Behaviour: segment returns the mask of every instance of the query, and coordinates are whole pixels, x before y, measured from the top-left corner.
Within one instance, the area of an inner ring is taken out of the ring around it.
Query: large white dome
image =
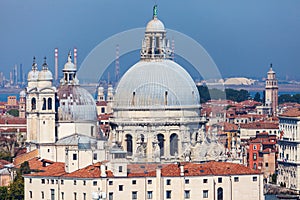
[[[165,32],[165,28],[164,25],[159,19],[155,18],[153,19],[147,24],[145,32]]]
[[[116,90],[115,101],[114,106],[117,108],[150,108],[173,107],[198,106],[200,99],[198,91],[193,80],[187,72],[178,64],[170,60],[161,60],[157,61],[140,61],[130,68],[124,75],[120,81]]]
[[[61,121],[73,121],[77,122],[83,121],[81,122],[88,121],[97,121],[97,115],[96,104],[93,97],[92,96],[88,91],[76,85],[63,85],[58,88],[58,93],[57,93],[59,101],[58,116],[58,120]]]

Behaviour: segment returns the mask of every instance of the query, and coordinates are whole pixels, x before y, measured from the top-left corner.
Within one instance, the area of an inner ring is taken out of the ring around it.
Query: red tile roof
[[[22,124],[26,125],[27,124],[26,122],[26,118],[13,117],[9,116],[4,116],[0,117],[0,124]]]
[[[256,174],[260,174],[260,172],[256,170],[251,169],[243,165],[231,163],[210,161],[206,163],[201,164],[197,163],[180,163],[184,165],[184,176],[195,176],[218,175],[239,175]],[[30,174],[30,176],[57,176],[75,178],[97,178],[101,177],[101,163],[99,162],[94,164],[70,173],[65,173],[64,163],[53,163],[46,167],[39,166],[39,160],[35,160],[29,165],[32,166],[35,162],[37,168],[42,171],[34,174]],[[180,165],[176,164],[128,164],[128,177],[156,177],[156,168],[161,168],[161,175],[164,177],[176,177],[180,176]],[[114,177],[111,171],[106,170],[107,177]]]
[[[275,122],[269,122],[263,121],[265,122],[259,121],[257,122],[256,122],[245,124],[240,124],[240,128],[251,129],[279,129],[279,123]]]
[[[293,108],[289,109],[283,113],[278,116],[287,117],[300,117],[300,108]]]
[[[18,155],[20,156],[15,157],[13,162],[15,166],[21,165],[23,162],[28,161],[38,156],[38,150],[36,149],[32,151],[24,154]]]

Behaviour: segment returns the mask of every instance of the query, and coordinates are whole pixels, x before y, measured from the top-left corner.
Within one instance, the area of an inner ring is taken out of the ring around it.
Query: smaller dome
[[[39,73],[39,71],[35,70],[33,70],[29,72],[28,75],[28,79],[29,83],[31,81],[37,81]]]
[[[48,66],[46,62],[46,57],[43,59],[45,59],[44,64],[42,66],[42,70],[39,72],[38,77],[38,81],[52,81],[53,79],[52,73],[51,72],[48,68]]]
[[[38,80],[41,81],[41,80],[44,81],[49,81],[53,80],[53,76],[51,72],[52,71],[47,70],[43,70],[39,72],[38,75]]]
[[[26,97],[26,93],[23,89],[20,93],[20,95],[21,99],[22,97]]]
[[[68,57],[68,61],[67,62],[64,66],[64,69],[62,70],[67,71],[76,71],[77,70],[75,65],[74,64],[73,62],[72,64],[71,53],[69,53]]]
[[[165,28],[163,23],[155,17],[154,19],[153,19],[149,22],[148,23],[146,27],[146,31],[144,32],[165,32]]]

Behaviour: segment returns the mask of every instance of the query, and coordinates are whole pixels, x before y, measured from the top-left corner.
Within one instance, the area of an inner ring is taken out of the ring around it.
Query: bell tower
[[[267,74],[266,84],[265,91],[265,103],[271,107],[272,111],[272,115],[276,115],[277,114],[278,102],[278,81],[276,78],[276,74],[273,70],[272,68],[272,64],[271,63],[270,68]]]

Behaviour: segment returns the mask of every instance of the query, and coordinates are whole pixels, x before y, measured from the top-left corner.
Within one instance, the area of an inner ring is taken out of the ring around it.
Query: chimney
[[[102,163],[100,167],[101,173],[101,177],[103,178],[107,177],[106,170],[106,166],[103,164]]]
[[[180,176],[184,176],[184,165],[180,165]]]
[[[55,81],[59,80],[58,79],[58,48],[55,48]]]
[[[77,68],[77,48],[75,46],[74,51],[74,64]]]

